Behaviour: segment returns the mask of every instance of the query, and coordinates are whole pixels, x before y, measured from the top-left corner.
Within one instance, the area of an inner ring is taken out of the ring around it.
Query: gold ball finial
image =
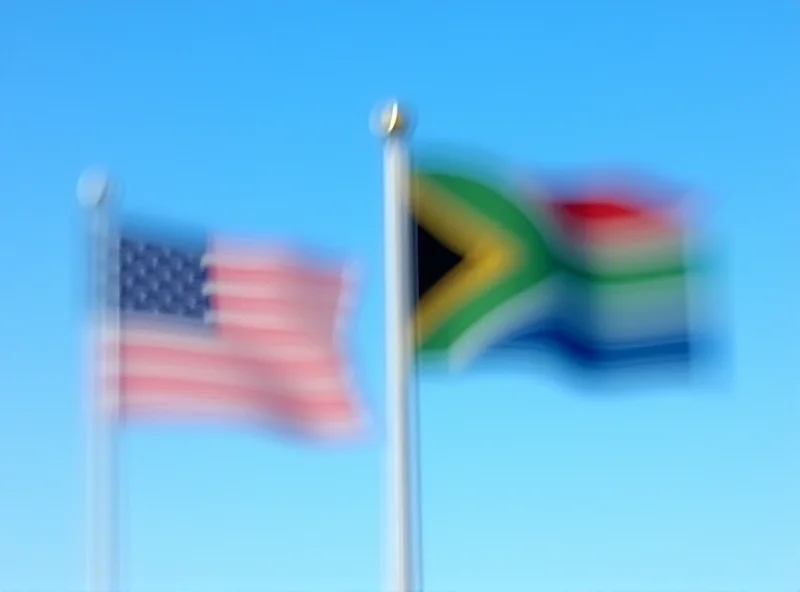
[[[381,134],[387,137],[395,137],[404,134],[408,128],[408,119],[405,113],[402,109],[397,101],[392,101],[381,110],[379,121],[379,130]]]

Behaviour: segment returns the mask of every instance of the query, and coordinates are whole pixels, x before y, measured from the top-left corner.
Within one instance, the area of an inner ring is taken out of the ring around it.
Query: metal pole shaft
[[[91,296],[90,341],[88,361],[89,371],[86,406],[88,427],[87,460],[89,478],[88,489],[87,526],[88,548],[87,583],[89,592],[117,592],[116,461],[117,392],[113,378],[117,376],[119,319],[115,291],[110,284],[117,261],[119,245],[111,222],[111,206],[108,179],[104,176],[91,175],[87,173],[81,180],[80,196],[87,207]]]
[[[412,456],[413,452],[410,421],[411,373],[413,369],[413,346],[410,333],[410,318],[408,302],[410,293],[410,272],[408,264],[409,202],[410,171],[407,146],[402,136],[402,125],[389,125],[386,130],[384,159],[385,173],[385,260],[386,312],[386,396],[389,436],[387,464],[388,468],[390,539],[390,592],[413,592],[415,586],[413,536],[414,517],[413,512]],[[396,124],[400,114],[394,104],[394,115]]]

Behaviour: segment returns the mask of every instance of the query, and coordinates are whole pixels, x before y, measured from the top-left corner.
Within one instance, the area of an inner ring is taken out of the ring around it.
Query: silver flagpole
[[[407,121],[398,104],[394,101],[380,115],[380,131],[384,138],[385,198],[386,379],[386,396],[388,433],[388,535],[389,571],[388,592],[414,592],[416,587],[415,576],[414,529],[412,467],[414,449],[412,439],[411,391],[414,356],[409,305],[410,288],[409,244],[410,214],[409,206],[410,171],[408,147],[406,141]]]
[[[87,529],[88,547],[87,582],[88,592],[117,592],[116,455],[117,390],[107,377],[116,376],[118,360],[115,349],[108,345],[117,342],[119,326],[116,290],[108,288],[118,269],[117,261],[119,244],[112,222],[112,198],[109,178],[104,172],[86,171],[78,182],[78,196],[87,212],[90,287],[90,338],[88,350],[87,419],[88,428],[87,451],[88,486]]]

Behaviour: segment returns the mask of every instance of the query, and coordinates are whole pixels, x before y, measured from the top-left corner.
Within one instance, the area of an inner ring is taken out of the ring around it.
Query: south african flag
[[[654,361],[689,361],[697,335],[690,312],[690,281],[694,270],[687,244],[687,226],[672,202],[654,198],[642,187],[620,181],[572,184],[534,190],[526,183],[514,181],[514,177],[469,164],[460,166],[449,162],[446,166],[417,163],[412,182],[415,263],[414,330],[420,355],[463,364],[492,352],[543,347],[558,349],[574,362],[595,367]]]

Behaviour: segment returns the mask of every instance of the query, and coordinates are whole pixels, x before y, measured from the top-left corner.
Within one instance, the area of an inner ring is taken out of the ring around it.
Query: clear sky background
[[[429,592],[543,591],[686,592],[790,592],[800,588],[800,366],[797,264],[800,190],[800,5],[794,0],[427,1],[155,2],[108,3],[8,0],[0,6],[0,264],[6,284],[0,292],[0,588],[4,592],[78,592],[83,584],[83,424],[81,400],[81,215],[74,196],[77,177],[87,164],[106,164],[124,184],[126,210],[229,232],[266,235],[316,246],[360,261],[366,276],[351,346],[364,397],[382,424],[383,331],[381,151],[366,122],[375,102],[395,95],[413,104],[419,119],[414,139],[454,141],[497,153],[530,172],[630,164],[692,187],[701,195],[702,218],[722,249],[724,263],[715,301],[729,318],[727,369],[691,388],[665,386],[614,396],[591,392],[544,370],[445,378],[421,379],[426,581]],[[380,436],[364,447],[323,451],[236,427],[136,427],[127,430],[122,440],[121,531],[124,588],[135,592],[375,592],[383,586],[383,453]]]

